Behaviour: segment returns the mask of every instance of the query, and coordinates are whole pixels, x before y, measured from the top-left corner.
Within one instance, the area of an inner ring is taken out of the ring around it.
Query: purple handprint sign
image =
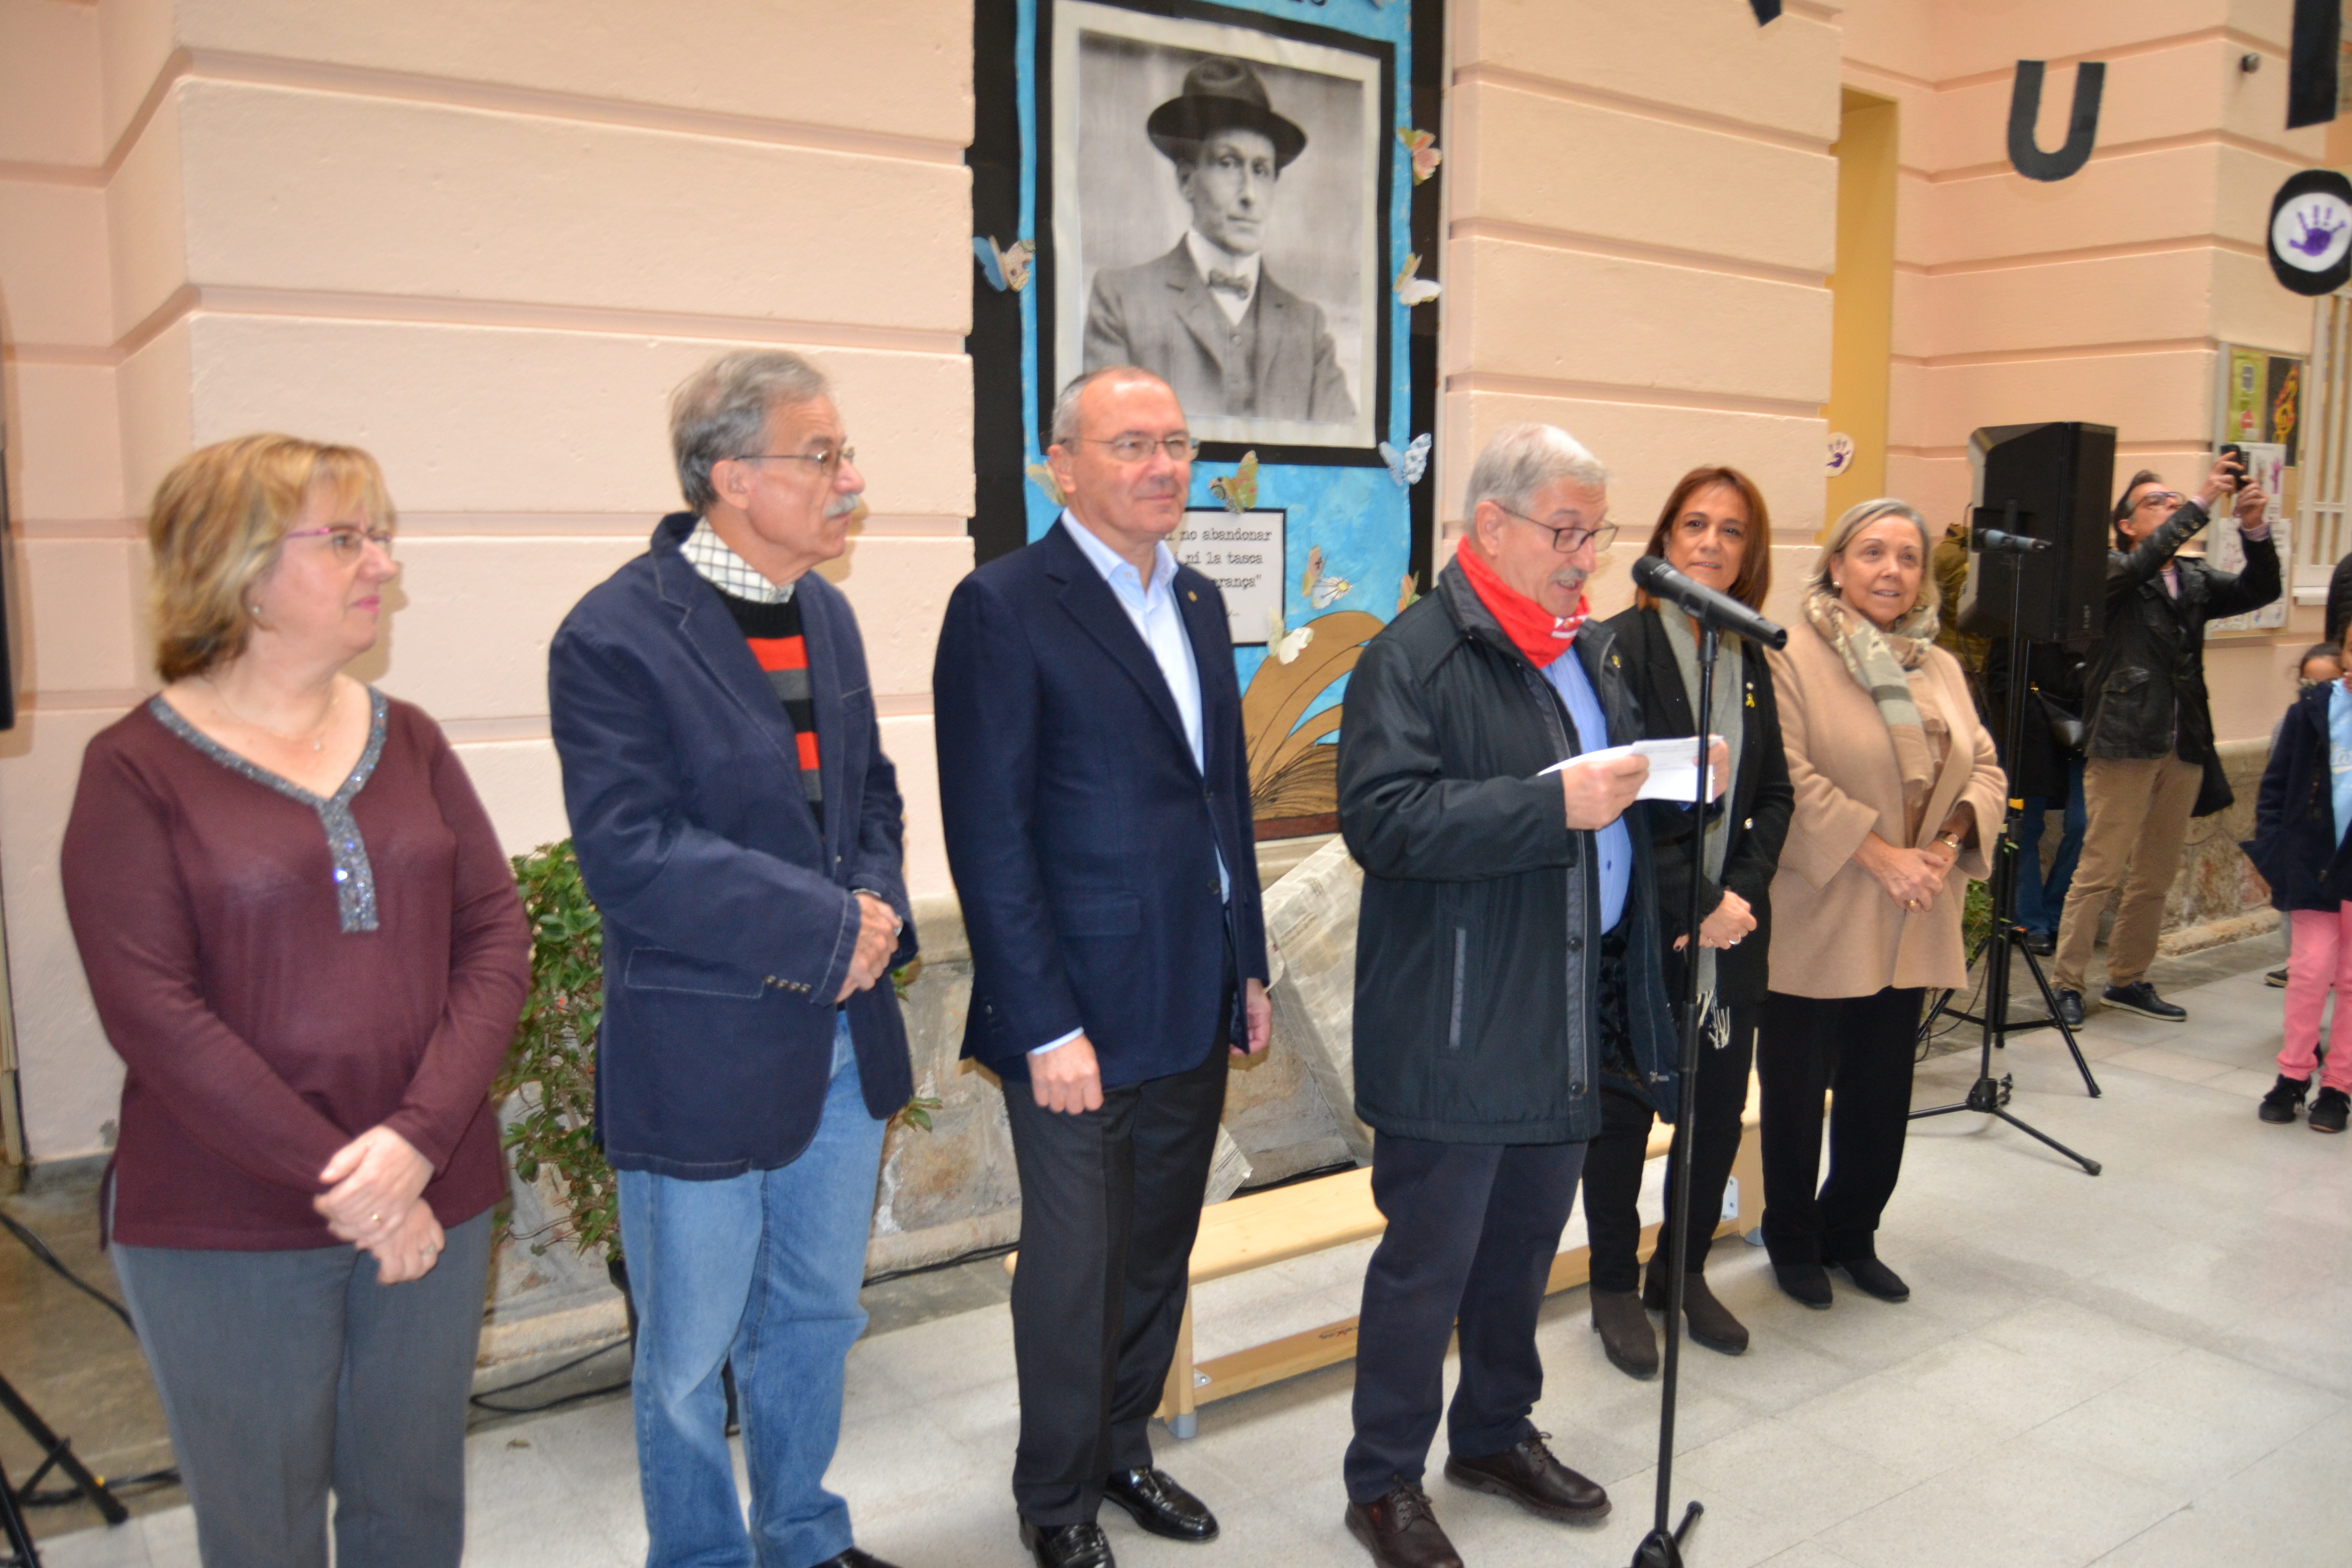
[[[2290,176],[2273,201],[2268,249],[2274,277],[2289,289],[2306,296],[2325,293],[2342,286],[2352,272],[2352,182],[2336,171],[2311,169]]]
[[[2328,293],[2352,281],[2352,180],[2337,170],[2303,170],[2288,176],[2271,202],[2267,254],[2274,279],[2288,290],[2306,297]]]
[[[2287,247],[2315,260],[2327,254],[2335,246],[2336,238],[2347,226],[2344,216],[2315,203],[2312,207],[2294,213],[2301,232],[2287,241]]]

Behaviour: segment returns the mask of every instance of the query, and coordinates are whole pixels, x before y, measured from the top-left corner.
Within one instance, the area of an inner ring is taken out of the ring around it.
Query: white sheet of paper
[[[1551,765],[1542,773],[1553,773],[1574,763],[1636,755],[1650,759],[1651,769],[1635,798],[1667,800],[1687,805],[1695,798],[1698,784],[1695,738],[1648,740],[1584,753]]]

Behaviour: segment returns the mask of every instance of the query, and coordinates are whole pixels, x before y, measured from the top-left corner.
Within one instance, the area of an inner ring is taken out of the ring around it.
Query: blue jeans
[[[618,1173],[622,1237],[639,1324],[632,1389],[650,1568],[804,1568],[839,1554],[854,1543],[847,1504],[821,1485],[839,1436],[845,1356],[867,1321],[858,1302],[885,1127],[866,1111],[845,1016],[836,1027],[830,1088],[815,1138],[792,1164],[719,1181],[692,1181],[635,1171]],[[751,1532],[745,1531],[725,1432],[721,1368],[733,1363],[751,1495]]]
[[[2069,789],[2064,805],[2060,847],[2045,878],[2038,851],[2051,802],[2044,796],[2025,797],[2018,837],[2019,859],[2017,917],[2021,925],[2033,933],[2054,936],[2060,924],[2067,892],[2081,853],[2087,820],[2084,786],[2084,762],[2078,758],[2066,763]]]

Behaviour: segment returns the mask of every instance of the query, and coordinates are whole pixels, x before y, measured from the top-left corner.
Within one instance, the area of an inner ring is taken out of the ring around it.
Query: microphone
[[[2053,542],[1992,529],[1973,530],[1974,548],[1984,553],[2023,553],[2047,552],[2053,548]]]
[[[1670,601],[1706,624],[1734,632],[1776,650],[1786,647],[1787,630],[1731,596],[1695,582],[1659,556],[1646,555],[1634,562],[1632,574],[1635,585],[1656,598]]]

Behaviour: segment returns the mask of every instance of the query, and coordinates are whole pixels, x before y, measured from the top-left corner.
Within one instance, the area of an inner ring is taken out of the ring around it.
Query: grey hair
[[[1606,487],[1610,473],[1589,450],[1564,431],[1547,424],[1528,423],[1507,427],[1490,439],[1475,462],[1467,485],[1465,516],[1473,518],[1480,502],[1491,500],[1508,510],[1526,515],[1537,492],[1564,479],[1582,488],[1598,489]]]
[[[1857,504],[1845,511],[1830,529],[1808,586],[1832,594],[1836,593],[1831,566],[1862,530],[1887,517],[1900,517],[1911,522],[1920,536],[1923,567],[1919,603],[1931,608],[1941,609],[1940,588],[1929,565],[1934,547],[1928,525],[1921,513],[1908,503],[1895,498],[1878,498]]]
[[[1121,377],[1143,379],[1166,384],[1163,377],[1140,367],[1124,364],[1104,365],[1080,375],[1066,384],[1056,398],[1052,413],[1047,437],[1047,445],[1068,446],[1077,438],[1079,431],[1079,405],[1083,393],[1091,385],[1105,379]]]
[[[710,476],[716,462],[758,453],[765,440],[770,416],[777,408],[831,396],[831,383],[822,370],[801,355],[777,348],[735,351],[710,361],[680,384],[671,397],[670,422],[674,458],[684,498],[691,510],[705,514],[717,498]]]

